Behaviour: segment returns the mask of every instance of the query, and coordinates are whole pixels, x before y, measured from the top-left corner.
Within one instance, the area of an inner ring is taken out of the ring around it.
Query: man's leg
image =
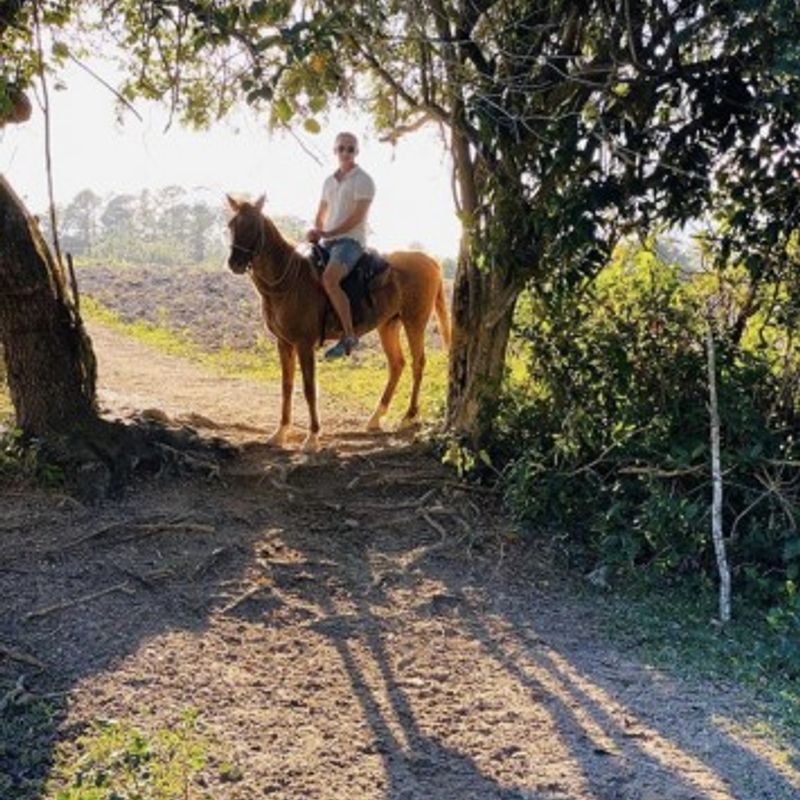
[[[322,278],[324,288],[341,322],[345,337],[354,337],[354,333],[349,299],[340,285],[342,280],[347,276],[349,269],[346,265],[329,262],[324,271]]]
[[[364,249],[356,240],[344,239],[332,243],[330,250],[330,261],[323,275],[323,285],[339,318],[342,325],[344,335],[340,341],[325,353],[326,360],[349,355],[359,342],[355,336],[349,299],[341,286],[341,282],[355,266]]]

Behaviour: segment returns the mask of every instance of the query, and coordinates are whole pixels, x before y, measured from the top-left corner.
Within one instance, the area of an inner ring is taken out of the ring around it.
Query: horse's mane
[[[302,272],[313,278],[314,274],[311,258],[299,251],[297,243],[284,237],[273,221],[266,215],[252,207],[253,211],[257,214],[266,231],[267,253],[278,254],[283,264],[283,271],[274,283],[270,284],[263,276],[254,275],[259,285],[269,294],[282,294],[291,290],[296,283]]]
[[[269,232],[268,235],[272,238],[286,245],[298,258],[305,259],[311,267],[311,261],[309,257],[304,255],[298,248],[300,243],[284,235],[270,217],[267,216],[262,213],[261,215]]]

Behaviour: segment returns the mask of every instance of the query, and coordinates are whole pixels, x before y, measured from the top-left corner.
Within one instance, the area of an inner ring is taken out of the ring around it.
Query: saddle
[[[374,307],[371,289],[377,288],[382,282],[371,285],[378,277],[387,273],[390,266],[388,261],[376,251],[368,248],[361,256],[345,279],[340,283],[350,302],[352,320],[355,328],[364,321],[368,310]],[[312,247],[311,258],[312,264],[320,276],[328,263],[330,255],[328,249],[318,243]],[[329,300],[326,307],[321,336],[321,344],[325,339],[325,332],[330,315],[335,314]]]

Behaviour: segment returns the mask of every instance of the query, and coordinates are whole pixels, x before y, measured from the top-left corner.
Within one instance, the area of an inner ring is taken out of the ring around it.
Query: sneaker
[[[324,357],[327,360],[334,360],[345,356],[349,356],[353,350],[357,348],[358,344],[358,338],[354,336],[345,336],[340,341],[325,352]]]

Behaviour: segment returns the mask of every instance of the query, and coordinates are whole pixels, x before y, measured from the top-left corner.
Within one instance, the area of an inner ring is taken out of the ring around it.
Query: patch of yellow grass
[[[87,297],[82,299],[82,313],[87,320],[98,322],[163,352],[193,360],[222,374],[268,382],[280,381],[280,366],[275,346],[263,340],[250,350],[224,349],[210,353],[184,335],[165,326],[142,322],[129,323],[122,321],[117,314]],[[318,381],[328,395],[369,412],[375,407],[383,391],[387,376],[385,359],[382,353],[366,349],[357,353],[353,358],[332,363],[320,361],[317,366]],[[429,419],[439,413],[444,404],[447,381],[447,353],[438,349],[428,349],[421,401],[424,416]],[[411,384],[410,363],[404,372],[396,393],[389,419],[399,419],[406,410]],[[301,380],[298,373],[296,384]]]

